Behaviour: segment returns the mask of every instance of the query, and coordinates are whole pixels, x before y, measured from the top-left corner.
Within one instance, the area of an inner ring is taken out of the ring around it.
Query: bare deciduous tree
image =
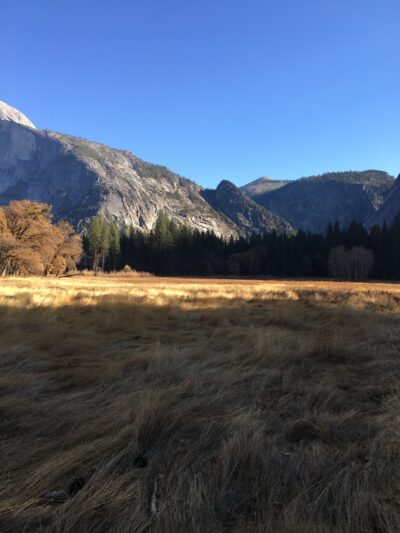
[[[374,256],[372,251],[360,246],[347,250],[342,245],[337,247],[332,248],[329,254],[329,268],[332,275],[335,279],[359,280],[366,279],[372,270],[374,262]]]

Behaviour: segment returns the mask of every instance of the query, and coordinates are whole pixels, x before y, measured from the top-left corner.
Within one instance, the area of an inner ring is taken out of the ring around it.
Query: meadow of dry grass
[[[249,532],[337,533],[400,531],[400,327],[400,285],[309,282],[285,282],[141,278],[132,276],[78,277],[59,279],[0,279],[0,471],[0,531],[5,532]],[[68,494],[57,503],[47,492],[64,489]]]

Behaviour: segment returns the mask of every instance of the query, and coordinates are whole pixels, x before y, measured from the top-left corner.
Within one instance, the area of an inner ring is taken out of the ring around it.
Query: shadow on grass
[[[1,373],[0,426],[3,457],[0,516],[1,531],[155,531],[246,531],[319,532],[396,531],[400,529],[399,399],[400,360],[398,354],[400,339],[399,316],[385,311],[390,308],[398,313],[396,301],[359,302],[342,297],[304,294],[291,301],[282,292],[269,299],[199,301],[195,298],[176,305],[172,302],[161,305],[116,301],[115,297],[99,297],[95,306],[77,305],[28,308],[0,306]],[[42,498],[47,491],[66,490],[79,478],[85,480],[78,491],[57,505]],[[157,513],[150,513],[149,499],[155,494]]]

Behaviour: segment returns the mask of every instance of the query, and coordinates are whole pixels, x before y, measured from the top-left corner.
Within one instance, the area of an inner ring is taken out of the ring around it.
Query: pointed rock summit
[[[277,217],[245,195],[241,190],[228,180],[222,180],[215,190],[210,189],[206,189],[201,192],[203,197],[215,210],[234,222],[240,228],[246,232],[256,232],[260,233],[276,231],[278,233],[284,233],[291,234],[295,232],[287,221],[278,216]]]
[[[31,128],[36,129],[36,126],[21,112],[15,108],[0,100],[0,120],[4,120],[13,122]]]

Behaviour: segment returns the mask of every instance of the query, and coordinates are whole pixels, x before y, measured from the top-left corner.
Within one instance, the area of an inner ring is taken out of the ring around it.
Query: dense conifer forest
[[[165,212],[161,212],[153,231],[148,234],[135,230],[118,233],[116,227],[97,217],[93,220],[87,236],[84,240],[87,256],[95,270],[102,267],[109,271],[129,267],[138,271],[145,271],[159,275],[200,276],[254,276],[335,278],[355,280],[368,278],[400,280],[400,217],[391,226],[375,227],[368,231],[359,223],[354,221],[345,229],[336,224],[329,224],[324,235],[306,233],[300,230],[294,235],[290,236],[271,233],[262,235],[256,234],[227,241],[209,232],[192,231],[185,226],[178,226],[170,220]]]

